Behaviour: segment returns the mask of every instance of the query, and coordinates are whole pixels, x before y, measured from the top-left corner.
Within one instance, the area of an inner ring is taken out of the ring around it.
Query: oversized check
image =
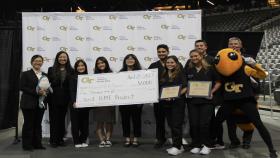
[[[128,71],[116,73],[107,73],[88,75],[78,75],[77,95],[76,102],[77,107],[89,107],[110,106],[123,105],[138,104],[151,103],[158,102],[159,93],[158,88],[158,69],[147,69],[149,70]]]

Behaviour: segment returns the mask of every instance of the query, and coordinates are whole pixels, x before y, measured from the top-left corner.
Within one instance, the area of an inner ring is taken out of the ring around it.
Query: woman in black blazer
[[[70,97],[70,107],[71,123],[71,127],[72,135],[75,147],[78,148],[83,147],[87,147],[88,145],[86,142],[87,139],[89,134],[89,108],[77,108],[76,101],[77,87],[77,83],[78,75],[86,74],[88,73],[87,68],[85,61],[81,60],[77,60],[74,66],[74,67],[75,74],[71,77],[69,81]]]
[[[51,85],[53,89],[53,93],[49,96],[48,100],[49,106],[50,131],[50,140],[49,140],[52,147],[63,146],[65,146],[63,139],[66,132],[65,129],[65,119],[69,103],[70,96],[69,91],[69,81],[68,81],[70,77],[73,73],[73,69],[71,66],[69,58],[67,52],[61,51],[59,52],[58,52],[55,58],[54,65],[48,69],[48,75]]]
[[[37,84],[38,86],[39,81],[42,76],[47,76],[47,74],[46,74],[41,71],[41,67],[43,63],[43,57],[39,55],[34,55],[31,59],[31,61],[32,69],[24,72],[22,73],[20,81],[20,89],[22,93],[20,104],[24,119],[24,122],[22,130],[22,146],[24,150],[32,151],[34,149],[45,149],[42,144],[41,142],[42,138],[42,129],[41,124],[45,108],[39,106],[39,96],[46,96],[47,92],[46,90],[38,89],[36,91]]]

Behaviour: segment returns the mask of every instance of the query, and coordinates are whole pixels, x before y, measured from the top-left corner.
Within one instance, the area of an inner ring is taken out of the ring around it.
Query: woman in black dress
[[[69,58],[67,52],[61,51],[56,54],[54,65],[48,69],[48,77],[50,80],[53,91],[52,95],[48,98],[49,106],[50,131],[50,143],[52,147],[62,146],[66,146],[63,139],[66,132],[65,127],[65,118],[67,111],[69,103],[70,98],[69,91],[69,82],[68,80],[73,73],[73,69],[71,66]]]

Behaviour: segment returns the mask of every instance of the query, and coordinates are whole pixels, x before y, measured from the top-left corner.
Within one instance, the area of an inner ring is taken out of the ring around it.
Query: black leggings
[[[230,117],[233,111],[238,108],[245,113],[248,118],[255,126],[260,134],[260,135],[266,144],[270,152],[274,152],[275,151],[272,143],[271,137],[268,131],[261,120],[258,110],[256,107],[257,102],[256,102],[254,98],[252,97],[253,98],[248,98],[240,100],[234,101],[225,101],[223,106],[218,110],[221,112],[217,113],[216,119],[216,123],[217,127]],[[217,128],[216,127],[217,131],[218,138],[223,135],[223,132],[221,128]]]

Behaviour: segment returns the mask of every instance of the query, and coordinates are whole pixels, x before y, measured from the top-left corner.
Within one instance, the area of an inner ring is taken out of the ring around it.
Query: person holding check
[[[218,90],[221,85],[219,77],[215,70],[207,63],[200,52],[196,50],[190,50],[190,56],[191,62],[187,65],[185,69],[188,83],[187,98],[187,103],[189,110],[189,114],[190,124],[191,128],[193,149],[190,150],[191,153],[196,154],[201,154],[206,155],[210,153],[211,151],[209,147],[211,144],[209,127],[211,118],[214,113],[214,106],[212,100],[213,94]]]
[[[160,88],[161,90],[160,99],[162,103],[161,105],[163,106],[166,118],[167,118],[167,122],[171,130],[172,141],[173,143],[171,148],[167,149],[168,154],[173,155],[177,155],[183,153],[184,149],[182,145],[182,128],[184,119],[185,109],[185,101],[184,97],[187,89],[186,88],[187,84],[186,83],[186,78],[183,72],[184,72],[182,68],[181,70],[180,64],[177,57],[175,56],[169,56],[166,60],[165,67],[164,71],[160,80]]]

